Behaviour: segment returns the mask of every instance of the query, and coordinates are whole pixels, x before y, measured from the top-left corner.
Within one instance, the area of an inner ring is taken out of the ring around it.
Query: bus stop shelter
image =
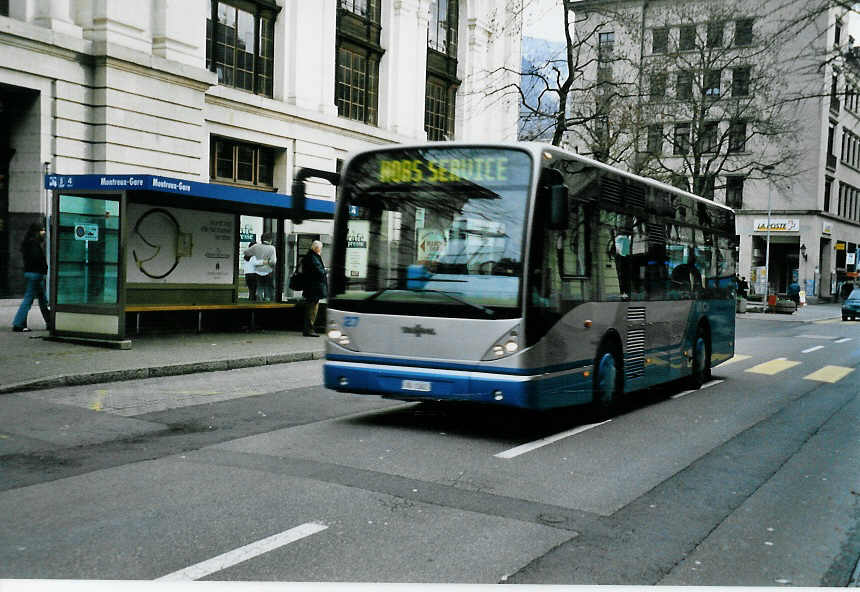
[[[150,175],[52,175],[45,175],[45,186],[51,195],[49,286],[52,322],[51,337],[131,346],[126,334],[140,329],[140,314],[182,312],[195,312],[199,331],[204,314],[226,313],[232,310],[248,310],[253,318],[254,310],[295,307],[296,303],[282,300],[286,260],[283,241],[276,241],[277,256],[275,301],[271,302],[240,301],[240,238],[240,215],[277,219],[276,237],[284,237],[285,220],[332,219],[334,210],[333,201],[292,196],[271,192]]]

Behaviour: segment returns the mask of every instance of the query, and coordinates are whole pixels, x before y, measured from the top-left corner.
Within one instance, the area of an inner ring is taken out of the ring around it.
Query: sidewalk
[[[817,304],[809,304],[799,307],[793,314],[777,313],[751,312],[740,313],[736,314],[736,319],[740,322],[751,319],[788,322],[812,322],[830,319],[841,319],[841,302],[825,302]]]
[[[324,349],[323,338],[309,338],[296,331],[268,331],[163,335],[159,334],[135,336],[131,350],[119,350],[45,340],[48,335],[36,304],[30,311],[29,319],[30,333],[15,333],[11,331],[11,324],[20,300],[0,300],[0,393],[4,393],[77,384],[89,384],[275,364],[322,358]],[[735,315],[739,322],[753,320],[808,322],[841,318],[841,305],[837,303],[806,305],[793,314],[761,313],[749,312]]]
[[[28,315],[29,333],[16,333],[11,330],[12,320],[20,303],[19,299],[0,300],[0,394],[12,392],[77,384],[89,384],[266,365],[322,358],[324,349],[323,337],[316,338],[304,337],[297,331],[267,331],[163,335],[158,334],[133,337],[131,350],[121,350],[45,340],[48,335],[36,302]]]

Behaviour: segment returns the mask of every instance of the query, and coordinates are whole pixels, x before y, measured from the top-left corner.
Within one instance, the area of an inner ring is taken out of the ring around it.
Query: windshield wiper
[[[489,308],[469,301],[442,290],[411,288],[396,285],[389,287],[381,288],[368,297],[367,301],[375,299],[384,293],[390,290],[398,290],[421,293],[431,293],[442,294],[450,299],[478,310],[490,316],[495,316],[495,312]],[[467,280],[432,280],[435,281],[445,281],[464,282]]]

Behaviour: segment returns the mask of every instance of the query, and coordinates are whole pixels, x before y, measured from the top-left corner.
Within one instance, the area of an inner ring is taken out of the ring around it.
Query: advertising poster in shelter
[[[127,283],[206,284],[232,284],[234,280],[234,269],[236,265],[234,215],[228,214],[140,204],[128,204],[129,234],[127,253]]]
[[[369,221],[361,220],[352,220],[349,224],[346,253],[346,267],[347,277],[353,280],[366,278],[367,274],[368,260],[367,249],[369,230]]]

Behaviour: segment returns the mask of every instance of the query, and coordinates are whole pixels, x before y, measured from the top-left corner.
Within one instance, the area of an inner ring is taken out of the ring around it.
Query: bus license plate
[[[431,383],[427,381],[407,380],[403,380],[401,386],[402,390],[418,391],[423,392],[431,392]]]

